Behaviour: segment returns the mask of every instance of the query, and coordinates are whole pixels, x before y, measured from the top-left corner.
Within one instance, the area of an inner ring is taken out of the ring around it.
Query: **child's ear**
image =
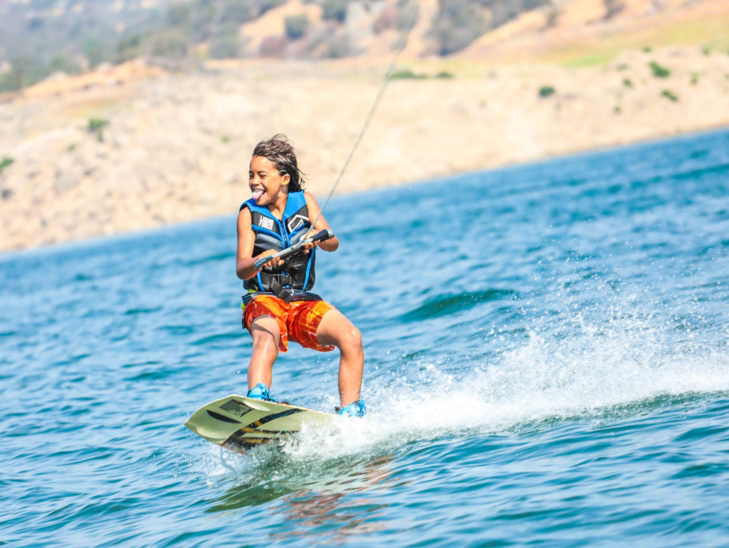
[[[290,176],[287,172],[283,171],[279,173],[282,177],[282,184],[284,185],[288,185],[290,181]]]

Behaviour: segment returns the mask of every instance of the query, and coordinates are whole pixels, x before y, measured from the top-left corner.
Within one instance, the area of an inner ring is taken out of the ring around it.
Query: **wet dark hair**
[[[298,167],[296,155],[293,147],[286,136],[282,134],[277,134],[269,139],[260,141],[254,148],[252,156],[256,156],[265,157],[274,164],[282,176],[288,174],[290,177],[288,188],[290,192],[302,191],[305,182],[303,178],[303,174]]]

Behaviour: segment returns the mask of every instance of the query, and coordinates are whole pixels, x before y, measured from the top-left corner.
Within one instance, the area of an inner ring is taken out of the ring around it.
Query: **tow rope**
[[[369,126],[371,121],[384,94],[386,88],[390,80],[398,59],[405,47],[409,34],[418,18],[419,10],[419,4],[418,0],[414,0],[415,8],[413,15],[407,26],[401,35],[399,41],[385,73],[382,79],[377,93],[352,146],[320,210],[319,214],[315,219],[311,227],[315,226],[331,199]]]

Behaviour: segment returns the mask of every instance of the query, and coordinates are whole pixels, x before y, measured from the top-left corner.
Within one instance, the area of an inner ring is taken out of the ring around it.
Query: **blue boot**
[[[364,400],[361,399],[341,408],[336,408],[339,415],[362,418],[366,415],[366,406]]]
[[[247,396],[252,399],[256,399],[266,401],[272,401],[268,387],[262,383],[257,383],[253,388],[248,391]]]

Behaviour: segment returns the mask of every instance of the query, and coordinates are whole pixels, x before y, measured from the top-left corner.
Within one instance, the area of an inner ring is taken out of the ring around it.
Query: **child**
[[[314,197],[302,190],[303,180],[293,148],[284,135],[276,135],[270,139],[259,142],[253,151],[249,173],[249,182],[252,198],[241,205],[237,221],[238,233],[236,272],[248,292],[243,298],[243,326],[249,330],[253,339],[253,347],[247,374],[249,397],[271,401],[269,390],[272,380],[272,369],[279,351],[286,352],[289,339],[306,347],[325,352],[337,347],[340,351],[339,380],[340,414],[361,417],[367,412],[360,394],[364,359],[361,334],[344,315],[317,295],[309,292],[315,281],[315,247],[332,253],[340,243],[337,238],[306,244],[301,252],[285,259],[272,258],[259,269],[255,267],[256,260],[271,255],[329,227]]]

